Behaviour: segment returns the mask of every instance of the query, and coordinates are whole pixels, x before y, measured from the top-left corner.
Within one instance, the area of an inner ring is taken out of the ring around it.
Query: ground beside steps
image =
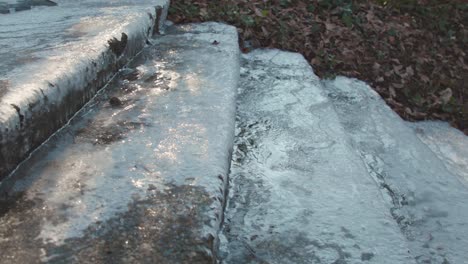
[[[167,29],[168,35],[151,40],[153,46],[147,47],[129,68],[123,69],[120,77],[78,115],[69,126],[65,127],[43,146],[8,179],[1,184],[7,195],[0,205],[0,250],[2,263],[213,263],[218,242],[217,235],[222,219],[234,132],[236,88],[239,77],[239,49],[237,43],[237,33],[234,27],[213,23],[196,25],[173,26]]]

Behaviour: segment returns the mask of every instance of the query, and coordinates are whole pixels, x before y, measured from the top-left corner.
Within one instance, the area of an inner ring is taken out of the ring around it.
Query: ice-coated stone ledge
[[[63,129],[42,146],[3,183],[0,193],[8,195],[0,200],[0,250],[2,263],[36,263],[40,261],[52,263],[213,263],[219,228],[222,221],[234,133],[235,101],[239,75],[239,51],[236,28],[214,23],[205,24],[170,27],[167,35],[151,40],[155,46],[148,47],[125,69],[121,71],[121,76],[94,99]]]
[[[270,50],[258,50],[244,56],[238,100],[236,139],[231,170],[232,185],[224,229],[225,238],[222,243],[221,254],[226,263],[353,263],[405,264],[415,263],[407,248],[407,243],[391,215],[387,204],[374,181],[357,155],[348,143],[347,136],[320,82],[305,59],[299,54]]]
[[[456,149],[467,143],[455,142],[448,144],[444,140],[455,140],[461,136],[450,132],[443,133],[451,139],[439,138],[436,144],[429,138],[438,134],[436,127],[416,125],[416,131],[429,147],[420,140],[413,129],[388,107],[378,94],[363,82],[343,77],[339,77],[334,80],[324,82],[329,97],[333,103],[346,132],[351,139],[352,146],[361,157],[369,172],[375,179],[392,208],[391,213],[408,241],[410,251],[418,263],[465,263],[468,258],[468,188],[463,183],[463,177],[457,177],[457,173],[466,172],[468,167],[460,170],[460,166],[466,166],[466,151]],[[458,160],[455,155],[461,155]]]
[[[407,125],[413,128],[417,136],[436,154],[438,158],[442,160],[445,165],[450,172],[458,176],[461,182],[468,187],[468,137],[460,131],[452,127],[447,122],[429,121],[424,121],[426,122],[407,123]]]
[[[107,1],[90,0],[72,1],[59,0],[57,6],[49,7],[39,7],[29,10],[0,16],[0,182],[29,153],[68,121],[70,117],[88,101],[102,87],[107,83],[117,70],[138,53],[165,19],[168,10],[169,0],[155,0],[133,1],[129,0]]]
[[[0,14],[7,14],[14,13],[18,11],[21,11],[30,10],[36,7],[41,6],[55,6],[58,4],[57,3],[50,0],[1,0],[0,3]]]

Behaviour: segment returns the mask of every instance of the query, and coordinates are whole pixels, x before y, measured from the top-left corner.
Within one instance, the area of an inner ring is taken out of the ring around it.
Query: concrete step
[[[271,50],[257,50],[243,57],[238,102],[236,137],[231,174],[232,185],[223,234],[223,241],[220,254],[226,263],[415,263],[413,256],[408,253],[408,243],[391,215],[389,206],[375,182],[348,140],[347,131],[343,128],[337,115],[320,82],[305,59],[300,54]]]
[[[343,126],[351,141],[352,147],[364,162],[370,175],[372,175],[391,205],[391,213],[408,241],[410,251],[418,263],[465,263],[468,258],[468,221],[468,189],[457,175],[457,171],[467,171],[467,167],[450,170],[445,166],[448,160],[442,161],[444,155],[430,150],[441,146],[460,145],[455,142],[449,144],[441,139],[439,143],[428,142],[429,147],[421,141],[425,136],[418,137],[412,129],[396,114],[389,108],[376,92],[364,83],[356,80],[340,77],[332,81],[324,81],[328,96],[333,103]],[[456,151],[451,151],[452,158],[457,159]],[[463,159],[465,151],[458,154]],[[428,130],[420,127],[420,133]]]
[[[217,235],[222,221],[234,133],[235,99],[239,76],[239,53],[236,28],[220,24],[207,23],[198,25],[173,26],[167,29],[167,35],[152,39],[153,46],[146,48],[119,77],[74,118],[71,123],[55,135],[37,151],[9,178],[1,184],[5,196],[0,205],[0,250],[3,263],[213,263],[218,242]]]
[[[147,41],[154,33],[158,33],[165,20],[170,0],[145,0],[141,1],[121,0],[116,1],[84,0],[77,1],[59,0],[57,6],[35,8],[21,12],[0,15],[0,144],[0,181],[16,167],[18,163],[26,158],[28,154],[61,127],[113,77],[116,71],[132,59],[144,46]],[[8,4],[0,0],[0,13],[2,6],[26,5],[30,2],[39,3],[48,1],[24,1],[8,0]]]

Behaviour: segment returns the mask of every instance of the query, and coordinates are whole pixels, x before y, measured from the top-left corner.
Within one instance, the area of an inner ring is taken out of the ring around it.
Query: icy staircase
[[[362,82],[341,77],[331,81],[321,81],[301,54],[273,50],[258,50],[240,56],[236,28],[222,24],[205,23],[167,27],[165,35],[148,38],[146,47],[93,99],[65,126],[39,148],[0,184],[0,241],[1,263],[376,263],[465,263],[468,259],[468,162],[466,137],[443,125],[428,123],[410,124],[403,121],[387,107],[381,98]]]

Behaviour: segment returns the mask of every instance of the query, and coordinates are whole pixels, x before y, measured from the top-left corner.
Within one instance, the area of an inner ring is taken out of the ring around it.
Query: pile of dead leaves
[[[324,78],[330,78],[336,75],[343,75],[367,81],[386,101],[394,110],[407,120],[419,120],[436,119],[448,121],[453,125],[468,134],[468,90],[465,85],[468,81],[468,4],[463,0],[450,1],[434,0],[373,0],[363,1],[341,0],[173,0],[169,19],[177,23],[209,21],[225,22],[236,26],[240,34],[240,43],[243,51],[248,52],[251,48],[266,47],[283,49],[302,53],[310,62],[318,75]]]

